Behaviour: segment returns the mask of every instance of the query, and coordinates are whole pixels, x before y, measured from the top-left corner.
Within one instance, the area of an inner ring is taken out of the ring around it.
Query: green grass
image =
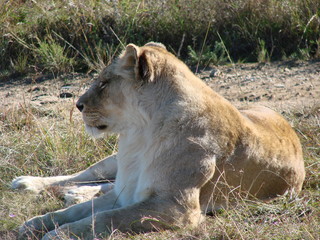
[[[1,61],[0,68],[3,76],[9,73],[20,74],[46,72],[60,73],[72,70],[77,71],[90,71],[99,69],[106,63],[128,43],[143,44],[151,40],[164,43],[168,49],[183,58],[191,58],[191,62],[198,58],[194,53],[200,53],[204,55],[203,64],[225,62],[218,60],[224,57],[224,53],[216,49],[222,40],[234,61],[264,61],[287,59],[310,59],[320,57],[320,19],[320,2],[316,0],[282,0],[256,1],[252,0],[208,1],[171,0],[163,1],[150,0],[98,1],[93,0],[61,1],[16,1],[10,0],[0,2],[0,57]]]

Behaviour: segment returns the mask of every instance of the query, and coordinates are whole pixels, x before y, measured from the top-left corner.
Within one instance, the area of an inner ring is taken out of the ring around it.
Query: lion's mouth
[[[95,138],[99,138],[104,137],[104,133],[105,134],[107,130],[105,130],[109,127],[106,125],[98,125],[94,126],[86,124],[85,123],[86,130],[88,134]]]
[[[99,125],[101,126],[97,126],[95,127],[99,130],[103,130],[107,128],[107,125]]]

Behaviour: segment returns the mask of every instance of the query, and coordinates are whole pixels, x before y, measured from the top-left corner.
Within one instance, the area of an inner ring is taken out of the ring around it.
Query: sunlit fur
[[[123,54],[102,72],[99,78],[79,100],[77,104],[82,113],[84,122],[89,133],[96,137],[104,134],[113,133],[119,134],[119,150],[117,154],[101,161],[83,172],[65,178],[35,178],[34,183],[42,182],[42,185],[63,184],[67,182],[116,178],[114,188],[103,196],[91,201],[79,204],[63,210],[37,217],[28,221],[21,229],[22,237],[35,230],[47,229],[49,232],[44,239],[69,231],[86,239],[93,239],[93,234],[110,233],[110,229],[117,228],[123,231],[133,230],[138,232],[177,226],[196,226],[201,222],[203,213],[227,206],[237,197],[248,197],[262,199],[271,199],[286,192],[299,193],[305,176],[304,166],[300,142],[297,136],[286,120],[269,108],[256,106],[240,110],[210,88],[190,71],[188,67],[165,49],[163,45],[152,43],[139,47],[129,44]],[[23,181],[23,177],[13,182],[18,186]],[[33,183],[31,179],[26,185]],[[94,211],[94,222],[92,217]]]

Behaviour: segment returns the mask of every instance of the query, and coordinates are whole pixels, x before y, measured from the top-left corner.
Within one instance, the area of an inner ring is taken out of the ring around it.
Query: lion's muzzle
[[[84,104],[78,101],[76,104],[76,106],[80,112],[82,112],[84,108]]]

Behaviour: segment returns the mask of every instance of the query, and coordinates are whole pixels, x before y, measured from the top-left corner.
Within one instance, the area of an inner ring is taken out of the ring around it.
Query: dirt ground
[[[320,61],[316,62],[288,62],[264,64],[241,64],[233,66],[226,66],[218,67],[216,71],[211,71],[207,77],[202,77],[214,90],[232,102],[238,107],[249,104],[257,104],[267,106],[279,111],[288,111],[293,110],[298,111],[304,107],[317,107],[320,103]],[[209,78],[213,75],[217,74],[217,77]]]
[[[293,110],[297,114],[305,108],[316,108],[320,110],[320,61],[308,62],[283,62],[260,64],[256,63],[250,64],[242,64],[219,66],[208,69],[200,69],[198,75],[202,79],[211,87],[238,107],[249,104],[259,104],[267,106],[283,113]],[[9,107],[13,104],[31,104],[37,107],[51,108],[58,105],[62,105],[66,103],[72,105],[91,83],[95,75],[75,74],[69,74],[56,77],[48,75],[35,75],[30,77],[15,79],[0,80],[0,98],[2,105]]]

